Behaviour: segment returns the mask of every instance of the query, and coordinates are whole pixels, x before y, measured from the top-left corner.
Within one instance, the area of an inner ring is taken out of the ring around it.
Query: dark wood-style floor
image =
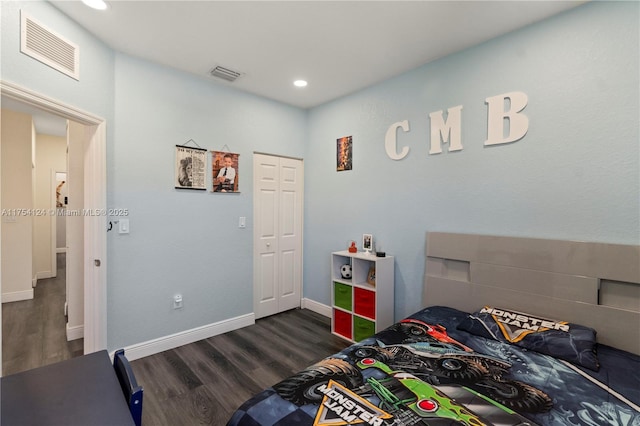
[[[253,395],[298,371],[348,346],[348,342],[330,334],[330,319],[306,309],[298,309],[257,320],[254,325],[130,362],[137,379],[144,388],[143,415],[143,426],[176,425],[224,425],[240,404]]]
[[[143,421],[144,426],[182,425],[224,425],[240,404],[253,395],[298,371],[348,346],[348,342],[330,334],[330,319],[306,309],[297,309],[257,320],[254,325],[130,362],[137,379],[144,388]],[[83,339],[66,342],[66,320],[64,316],[65,288],[65,254],[58,254],[58,277],[38,281],[32,300],[7,303],[2,306],[2,356],[3,376],[83,355]]]
[[[65,283],[66,271],[65,254],[57,254],[57,277],[39,280],[34,290],[34,299],[22,301],[6,303],[2,305],[2,374],[6,375],[50,364],[75,357],[83,354],[83,339],[79,339],[68,342],[66,338],[66,318],[64,314],[64,308],[66,287]]]

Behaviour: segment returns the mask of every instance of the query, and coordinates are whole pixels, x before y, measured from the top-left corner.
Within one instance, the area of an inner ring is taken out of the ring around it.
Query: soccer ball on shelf
[[[352,269],[350,264],[344,264],[346,265],[342,265],[340,272],[341,271],[342,278],[347,279],[351,279],[352,277]]]

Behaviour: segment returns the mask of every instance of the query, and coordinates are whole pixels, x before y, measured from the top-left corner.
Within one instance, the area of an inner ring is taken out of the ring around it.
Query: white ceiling
[[[105,11],[97,11],[87,7],[79,1],[51,1],[51,3],[115,50],[197,75],[215,82],[302,108],[310,108],[351,93],[437,59],[546,18],[583,3],[575,1],[152,1],[107,1],[109,8]],[[208,75],[217,64],[245,74],[232,84]],[[302,89],[292,86],[295,79],[308,79],[309,85]]]
[[[77,1],[49,1],[56,7],[115,50],[190,73],[210,81],[302,108],[310,108],[352,93],[440,58],[549,17],[581,4],[586,1],[365,1],[328,1],[215,1],[107,0],[109,7],[106,11],[96,11]],[[50,134],[64,134],[66,126],[64,120],[32,110],[38,132]],[[208,74],[217,64],[244,73],[232,84]],[[292,83],[296,79],[306,79],[310,84],[305,88],[295,88]],[[9,100],[2,97],[2,106],[10,105]]]

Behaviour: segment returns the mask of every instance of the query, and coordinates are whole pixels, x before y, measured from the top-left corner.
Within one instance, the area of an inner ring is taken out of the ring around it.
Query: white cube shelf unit
[[[331,332],[336,335],[352,342],[356,342],[368,337],[394,324],[394,256],[379,257],[365,252],[350,253],[346,250],[332,253],[331,262],[331,295],[332,313]],[[341,270],[343,265],[351,265],[352,278],[343,278]],[[373,271],[373,277],[369,276]]]

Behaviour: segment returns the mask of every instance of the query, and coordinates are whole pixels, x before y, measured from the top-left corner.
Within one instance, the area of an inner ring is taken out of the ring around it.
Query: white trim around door
[[[86,126],[86,151],[84,171],[84,208],[93,211],[106,211],[106,121],[102,118],[10,82],[0,80],[0,94],[12,99],[79,123]],[[84,220],[84,353],[86,354],[107,348],[106,299],[107,266],[106,257],[106,216],[102,215],[95,216],[87,215]]]

